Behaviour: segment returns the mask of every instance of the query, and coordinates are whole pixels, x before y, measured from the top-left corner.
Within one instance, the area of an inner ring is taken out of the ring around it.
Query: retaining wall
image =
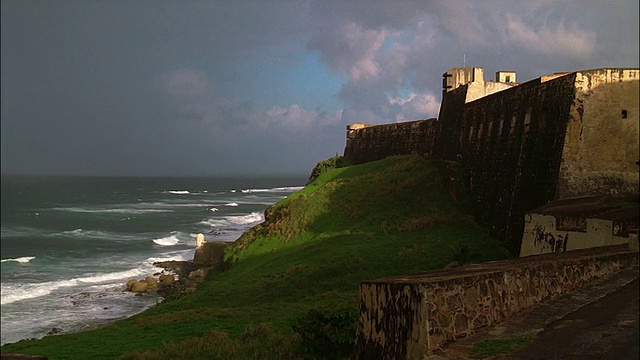
[[[542,302],[552,299],[623,269],[638,266],[638,253],[629,251],[629,245],[623,245],[553,254],[549,254],[440,270],[414,275],[402,276],[362,282],[360,286],[360,314],[354,359],[419,359],[450,341],[467,336],[479,328],[494,325]]]

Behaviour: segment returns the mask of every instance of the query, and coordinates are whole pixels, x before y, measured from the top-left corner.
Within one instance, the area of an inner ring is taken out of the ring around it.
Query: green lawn
[[[452,263],[480,262],[505,258],[505,251],[478,226],[449,195],[454,184],[445,184],[442,169],[456,165],[430,162],[418,156],[405,156],[327,171],[301,190],[267,210],[266,222],[247,232],[228,249],[225,256],[230,267],[226,271],[212,270],[196,292],[167,301],[140,314],[97,330],[25,341],[3,346],[1,351],[45,355],[52,359],[113,359],[128,353],[126,359],[150,359],[203,358],[217,359],[268,358],[267,354],[275,354],[273,358],[313,358],[305,348],[305,339],[294,333],[293,327],[314,311],[329,315],[323,320],[328,322],[342,310],[357,310],[359,281],[440,268]],[[458,190],[456,197],[460,202],[464,194]]]

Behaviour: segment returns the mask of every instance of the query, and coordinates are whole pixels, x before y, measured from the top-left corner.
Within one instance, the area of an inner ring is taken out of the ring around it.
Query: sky
[[[637,0],[531,0],[523,1],[453,0],[449,1],[411,0],[214,0],[208,1],[126,0],[1,0],[1,170],[3,174],[130,176],[207,176],[308,174],[317,162],[343,153],[346,139],[346,125],[357,121],[376,124],[438,117],[443,72],[462,65],[484,67],[487,81],[499,70],[516,71],[520,83],[551,73],[607,67],[639,67],[639,6]]]

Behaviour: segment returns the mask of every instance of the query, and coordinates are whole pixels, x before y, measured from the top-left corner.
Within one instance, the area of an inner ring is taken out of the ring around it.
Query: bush
[[[357,322],[358,322],[358,310],[354,308],[346,308],[330,311],[312,310],[295,322],[293,329],[300,337],[302,349],[306,359],[346,359],[350,358],[354,348]]]
[[[307,185],[314,181],[318,176],[327,171],[332,169],[345,167],[350,165],[348,159],[342,156],[337,155],[333,157],[322,161],[317,164],[313,169],[310,175],[308,180]]]

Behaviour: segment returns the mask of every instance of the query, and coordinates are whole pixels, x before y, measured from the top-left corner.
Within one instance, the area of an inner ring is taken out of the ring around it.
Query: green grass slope
[[[268,209],[265,222],[248,231],[225,252],[228,266],[226,271],[212,270],[196,292],[163,302],[150,310],[100,329],[75,334],[51,336],[38,340],[29,340],[3,346],[1,351],[45,355],[52,359],[113,359],[128,353],[127,359],[209,358],[257,358],[259,353],[280,353],[273,358],[303,358],[306,350],[296,344],[301,342],[299,335],[294,334],[292,326],[311,314],[331,313],[337,309],[356,310],[358,305],[358,284],[363,280],[424,271],[458,263],[479,262],[504,258],[506,253],[451,199],[451,186],[446,183],[443,169],[451,169],[444,165],[428,161],[418,156],[402,156],[360,165],[330,170],[322,174],[303,189]],[[243,349],[254,349],[250,356]]]

